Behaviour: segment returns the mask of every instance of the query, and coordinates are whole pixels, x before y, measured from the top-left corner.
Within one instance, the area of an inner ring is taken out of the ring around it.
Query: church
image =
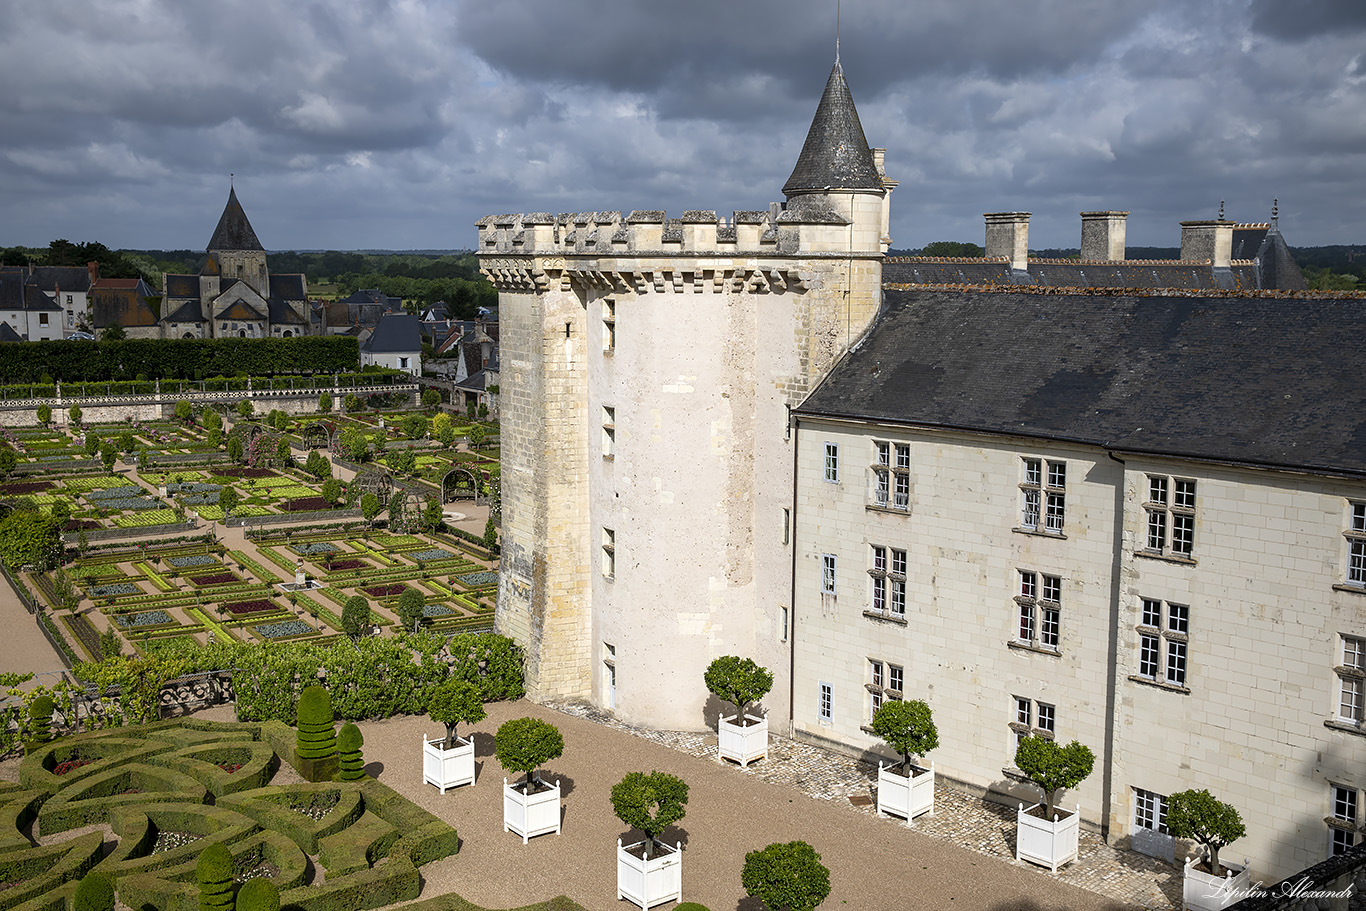
[[[496,625],[526,648],[528,695],[537,700],[585,700],[637,725],[689,730],[713,728],[719,707],[701,681],[707,663],[724,654],[752,657],[775,674],[765,705],[773,731],[866,757],[884,749],[868,723],[884,699],[924,699],[935,713],[941,744],[930,758],[943,780],[1004,803],[1038,797],[1012,765],[1017,739],[1030,734],[1087,744],[1098,757],[1093,775],[1063,798],[1110,841],[1180,863],[1164,821],[1167,794],[1202,787],[1239,809],[1249,831],[1224,856],[1250,859],[1254,879],[1277,880],[1360,842],[1366,826],[1366,404],[1363,296],[1307,292],[1273,215],[1271,222],[1183,221],[1179,260],[1127,260],[1123,210],[1081,213],[1082,258],[1048,261],[1028,257],[1028,212],[988,212],[981,259],[888,258],[891,180],[880,149],[870,148],[837,60],[783,194],[767,211],[529,213],[489,216],[477,223],[480,266],[500,292],[504,550]]]

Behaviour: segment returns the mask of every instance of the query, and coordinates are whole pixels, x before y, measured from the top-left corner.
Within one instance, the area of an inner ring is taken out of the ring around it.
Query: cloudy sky
[[[755,209],[780,199],[834,58],[835,0],[217,0],[11,0],[0,41],[0,245],[44,245],[55,236],[128,248],[203,248],[214,228],[234,172],[238,194],[266,248],[469,248],[475,243],[474,221],[485,214],[530,211]],[[1179,220],[1215,217],[1221,198],[1231,219],[1264,221],[1279,196],[1282,228],[1291,244],[1366,243],[1366,8],[1361,0],[844,0],[840,55],[870,144],[887,148],[896,247],[914,247],[939,239],[982,241],[984,211],[1031,210],[1031,247],[1077,246],[1081,209],[1130,209],[1129,244],[1176,246]]]

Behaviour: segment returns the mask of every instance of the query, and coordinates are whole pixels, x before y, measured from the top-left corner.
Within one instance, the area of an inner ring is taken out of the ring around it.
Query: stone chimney
[[[1092,211],[1080,213],[1082,221],[1081,247],[1080,256],[1083,261],[1099,261],[1114,262],[1125,261],[1127,211]]]
[[[1014,270],[1027,270],[1028,256],[1028,224],[1031,213],[1027,212],[985,213],[985,257],[1006,257]]]
[[[1213,221],[1197,221],[1181,222],[1181,257],[1182,261],[1210,262],[1213,268],[1228,268],[1231,262],[1231,258],[1234,223],[1221,218]]]
[[[94,285],[100,278],[99,262],[87,262],[87,268],[91,284]]]

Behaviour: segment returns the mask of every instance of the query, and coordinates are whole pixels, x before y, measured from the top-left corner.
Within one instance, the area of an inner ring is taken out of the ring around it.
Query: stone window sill
[[[1168,554],[1146,550],[1134,550],[1135,556],[1171,563],[1183,565],[1193,566],[1197,565],[1197,561],[1192,557]]]
[[[908,622],[904,616],[888,613],[879,612],[870,610],[864,610],[863,615],[870,619],[906,626]]]
[[[1332,586],[1332,590],[1366,595],[1366,586],[1355,585],[1343,583],[1337,583]]]
[[[1329,718],[1324,720],[1324,726],[1331,729],[1360,736],[1366,736],[1366,728],[1348,721],[1344,721],[1336,718]]]
[[[1060,657],[1061,653],[1059,649],[1053,649],[1015,640],[1007,640],[1006,645],[1011,649],[1041,654],[1053,657]]]
[[[905,508],[901,508],[890,506],[879,505],[875,503],[866,503],[865,508],[867,511],[900,516],[911,516],[911,510],[909,506]]]
[[[1037,529],[1033,529],[1021,527],[1016,527],[1011,530],[1015,533],[1031,536],[1051,539],[1066,540],[1067,536],[1061,532],[1055,532]]]
[[[1128,679],[1133,682],[1153,687],[1170,692],[1186,695],[1190,695],[1191,691],[1189,687],[1168,683],[1164,681],[1143,677],[1136,675],[1129,675]]]

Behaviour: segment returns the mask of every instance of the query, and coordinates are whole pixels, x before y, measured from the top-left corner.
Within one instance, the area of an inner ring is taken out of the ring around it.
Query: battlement
[[[479,236],[477,253],[489,255],[694,256],[881,256],[881,245],[868,241],[868,232],[854,231],[855,223],[818,196],[797,197],[785,206],[776,203],[767,211],[734,211],[730,219],[719,217],[714,210],[686,210],[677,218],[669,218],[664,210],[634,210],[624,217],[620,211],[551,214],[529,213],[486,216],[477,222]]]

